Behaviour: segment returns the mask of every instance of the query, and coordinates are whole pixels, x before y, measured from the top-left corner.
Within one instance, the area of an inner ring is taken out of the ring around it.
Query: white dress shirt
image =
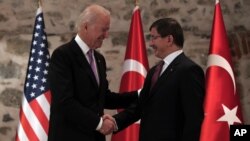
[[[183,50],[178,50],[168,55],[163,59],[164,63],[164,65],[163,66],[160,74],[162,74],[173,60],[183,52]]]

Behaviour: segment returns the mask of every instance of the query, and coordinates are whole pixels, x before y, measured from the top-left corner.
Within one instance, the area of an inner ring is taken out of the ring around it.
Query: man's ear
[[[165,42],[170,45],[174,43],[174,40],[172,35],[169,35],[165,37]]]
[[[83,23],[83,27],[85,31],[86,29],[87,31],[88,25],[87,23]]]
[[[168,39],[168,42],[173,42],[173,36],[172,35],[168,35],[167,39],[168,37],[167,41]]]

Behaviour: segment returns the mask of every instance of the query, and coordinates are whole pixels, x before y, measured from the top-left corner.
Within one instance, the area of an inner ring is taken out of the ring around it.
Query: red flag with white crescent
[[[126,52],[124,61],[123,65],[123,69],[121,81],[120,86],[120,92],[128,92],[138,90],[142,88],[143,86],[146,75],[149,68],[148,62],[144,37],[142,25],[141,21],[140,10],[138,6],[137,5],[134,9],[131,22]],[[128,127],[122,131],[117,133],[112,136],[112,141],[138,141],[139,135],[139,126],[140,128],[139,122],[136,122]]]
[[[205,117],[202,126],[201,132],[200,141],[230,141],[230,125],[239,124],[243,123],[242,113],[241,112],[239,99],[237,93],[235,78],[234,76],[232,60],[230,52],[228,39],[225,28],[219,0],[216,0],[213,25],[211,37],[209,53],[206,72],[206,94],[204,106],[205,112]]]

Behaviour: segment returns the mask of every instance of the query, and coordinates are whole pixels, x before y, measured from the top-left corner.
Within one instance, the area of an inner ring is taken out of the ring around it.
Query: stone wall
[[[37,7],[37,0],[0,0],[0,95],[0,141],[13,141],[15,134],[18,121],[19,108],[21,101],[31,41],[35,15]],[[71,39],[74,35],[74,31],[75,21],[82,10],[89,4],[94,2],[102,5],[111,10],[112,18],[110,33],[110,37],[105,40],[103,47],[99,51],[107,58],[108,76],[111,90],[118,91],[119,87],[121,72],[121,66],[123,61],[132,12],[134,5],[134,0],[75,0],[71,1],[67,0],[43,0],[43,7],[46,29],[48,37],[50,55],[55,48]],[[215,0],[139,0],[139,5],[141,10],[141,14],[146,41],[149,64],[152,67],[158,60],[154,57],[153,52],[148,46],[148,29],[151,23],[155,20],[162,17],[175,17],[181,24],[185,32],[185,40],[184,50],[186,54],[203,67],[205,72],[213,17]],[[250,0],[221,0],[221,6],[224,18],[225,25],[229,36],[231,49],[234,63],[237,86],[238,87],[245,123],[250,124],[250,57],[250,18],[247,17],[250,15]],[[113,111],[107,111],[105,112],[113,113]]]

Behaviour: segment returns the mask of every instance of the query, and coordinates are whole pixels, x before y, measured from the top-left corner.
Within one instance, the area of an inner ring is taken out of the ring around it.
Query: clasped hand
[[[107,135],[111,133],[116,130],[116,124],[115,120],[111,115],[105,114],[104,116],[103,114],[102,120],[103,118],[103,122],[101,127],[99,131],[101,133],[105,135]]]

